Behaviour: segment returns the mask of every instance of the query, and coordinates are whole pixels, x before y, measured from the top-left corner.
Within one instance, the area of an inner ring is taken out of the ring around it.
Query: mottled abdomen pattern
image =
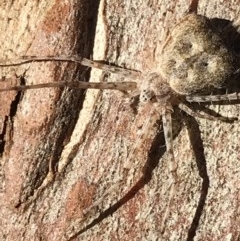
[[[196,93],[208,92],[215,88],[222,88],[228,79],[233,76],[239,65],[238,57],[229,47],[225,45],[218,31],[213,26],[210,20],[206,17],[194,14],[189,14],[181,21],[176,25],[163,47],[161,62],[161,73],[164,78],[169,84],[172,89],[178,93],[184,95],[190,95]]]

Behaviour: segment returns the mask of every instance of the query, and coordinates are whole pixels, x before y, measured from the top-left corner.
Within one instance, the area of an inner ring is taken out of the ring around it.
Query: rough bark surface
[[[240,194],[239,190],[240,166],[239,136],[240,132],[239,121],[233,124],[194,119],[179,112],[174,113],[174,151],[178,164],[176,192],[169,203],[169,180],[168,156],[165,150],[162,132],[155,124],[148,130],[150,139],[138,139],[139,128],[146,118],[135,113],[129,106],[121,93],[113,91],[46,89],[44,90],[30,90],[20,94],[13,92],[5,93],[0,95],[1,104],[0,111],[1,144],[0,235],[1,240],[133,240],[240,240]],[[39,55],[78,54],[88,58],[93,53],[93,59],[106,60],[131,69],[146,71],[155,68],[159,65],[159,50],[170,29],[191,9],[197,9],[198,13],[209,17],[236,20],[239,14],[240,1],[188,1],[104,0],[99,3],[86,0],[62,1],[27,1],[17,0],[13,2],[4,1],[0,5],[1,58],[13,58],[24,55]],[[83,78],[88,78],[88,71],[75,64],[53,63],[48,62],[1,69],[2,82],[0,87],[25,81],[28,84]],[[240,117],[239,103],[235,105],[208,106],[213,110],[223,115]],[[118,75],[102,76],[101,71],[92,71],[91,76],[93,80],[121,81]],[[53,168],[55,175],[52,180],[49,175],[49,168]],[[92,38],[96,38],[94,48],[92,44]],[[97,26],[94,20],[98,17]]]

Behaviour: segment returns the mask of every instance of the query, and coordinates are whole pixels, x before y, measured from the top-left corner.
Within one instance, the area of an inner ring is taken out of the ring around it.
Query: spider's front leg
[[[169,167],[171,175],[172,175],[172,182],[175,183],[176,181],[176,176],[177,164],[175,161],[173,149],[173,142],[172,127],[172,123],[171,110],[168,108],[162,116],[163,128],[165,141],[166,147],[167,152],[170,159]]]
[[[166,219],[169,215],[171,203],[172,200],[176,190],[177,176],[177,163],[175,160],[173,149],[173,144],[172,125],[172,119],[171,115],[172,111],[172,107],[170,105],[168,108],[167,106],[162,116],[163,127],[165,140],[166,148],[167,152],[168,162],[167,164],[169,168],[170,179],[169,192],[169,199],[166,211],[163,217],[162,222],[161,229],[162,227],[162,233],[164,232]]]

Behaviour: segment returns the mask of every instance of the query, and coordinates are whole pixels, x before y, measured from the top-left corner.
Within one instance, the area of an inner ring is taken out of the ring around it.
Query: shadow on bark
[[[200,218],[203,212],[203,211],[207,196],[209,187],[209,179],[207,171],[206,160],[204,154],[203,142],[202,141],[199,126],[197,122],[194,118],[188,116],[189,120],[188,119],[187,121],[185,117],[185,123],[186,123],[190,139],[196,160],[197,165],[198,169],[199,175],[202,179],[201,195],[200,196],[195,214],[190,227],[188,231],[188,234],[187,241],[192,241],[196,235],[196,231],[198,227]]]
[[[129,201],[147,184],[151,181],[152,177],[153,170],[156,168],[159,163],[159,161],[166,151],[164,136],[162,131],[159,131],[155,138],[154,139],[148,155],[148,158],[143,168],[143,174],[142,176],[136,183],[120,200],[107,209],[105,210],[95,219],[88,225],[84,228],[79,231],[69,238],[68,240],[72,240],[77,237],[81,234],[92,228],[99,223],[110,216],[125,204]],[[178,128],[175,129],[174,134],[174,139],[176,138],[180,131],[181,127],[181,125],[176,125]]]

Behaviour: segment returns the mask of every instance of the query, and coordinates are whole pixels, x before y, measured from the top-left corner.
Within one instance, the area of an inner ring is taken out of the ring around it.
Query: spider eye
[[[193,46],[191,42],[184,42],[183,44],[183,48],[187,50],[187,49],[191,49]]]
[[[202,66],[207,67],[208,66],[208,62],[205,61],[201,63]]]
[[[143,102],[148,102],[153,100],[155,95],[154,96],[154,92],[149,90],[144,89],[143,91],[142,89],[142,94],[140,96],[140,100]]]

